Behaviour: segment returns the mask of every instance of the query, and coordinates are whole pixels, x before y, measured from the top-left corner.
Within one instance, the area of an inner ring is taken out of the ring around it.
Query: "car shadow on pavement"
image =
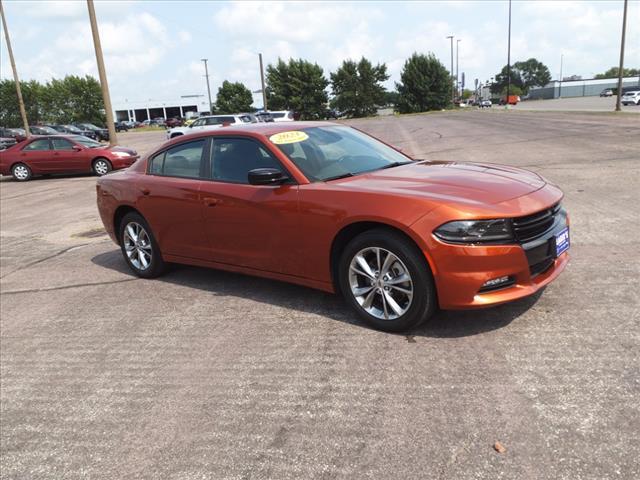
[[[340,296],[288,283],[206,268],[177,265],[171,265],[167,273],[154,281],[160,281],[205,291],[215,296],[224,297],[232,296],[322,316],[363,328],[368,328],[348,307]],[[420,336],[438,338],[452,338],[472,336],[504,327],[533,307],[540,297],[542,290],[528,298],[491,308],[461,311],[438,311],[429,322],[411,331],[403,332],[403,335]],[[126,264],[119,249],[96,255],[91,262],[101,267],[111,269],[128,276],[135,277]]]

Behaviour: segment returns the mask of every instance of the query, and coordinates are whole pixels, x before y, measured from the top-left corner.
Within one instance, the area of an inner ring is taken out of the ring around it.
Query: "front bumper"
[[[432,261],[435,265],[434,275],[440,307],[444,309],[460,309],[493,306],[532,295],[555,279],[565,268],[569,259],[567,251],[555,257],[555,235],[569,225],[568,218],[564,215],[559,215],[554,224],[544,235],[524,244],[498,245],[456,245],[442,242],[433,235],[429,240],[429,253]],[[511,277],[512,283],[500,289],[490,290],[483,289],[484,282],[501,277]]]

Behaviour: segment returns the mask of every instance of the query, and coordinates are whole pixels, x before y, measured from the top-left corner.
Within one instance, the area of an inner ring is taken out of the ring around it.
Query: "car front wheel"
[[[413,242],[401,235],[391,231],[377,229],[368,231],[354,238],[345,249],[342,255],[339,267],[339,278],[340,288],[347,302],[365,322],[377,329],[393,332],[404,331],[417,326],[432,316],[437,304],[434,284],[431,272],[424,256]]]
[[[130,269],[138,276],[144,278],[154,278],[162,274],[165,268],[165,264],[163,260],[157,243],[149,226],[143,217],[137,213],[133,212],[124,216],[120,225],[120,242],[122,253]]]
[[[26,181],[32,178],[32,174],[31,169],[26,165],[22,163],[19,163],[14,165],[11,169],[12,177],[17,181]]]
[[[98,176],[102,176],[106,174],[112,170],[112,165],[107,159],[103,158],[98,158],[93,161],[92,167],[94,174]]]

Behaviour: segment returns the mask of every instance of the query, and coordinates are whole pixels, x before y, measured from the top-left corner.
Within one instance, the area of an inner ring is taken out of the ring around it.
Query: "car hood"
[[[407,196],[425,197],[438,201],[448,201],[478,204],[495,204],[526,195],[540,189],[546,185],[545,180],[535,173],[507,166],[486,164],[434,161],[430,162],[418,162],[393,168],[385,169],[330,182],[344,188],[391,193]]]

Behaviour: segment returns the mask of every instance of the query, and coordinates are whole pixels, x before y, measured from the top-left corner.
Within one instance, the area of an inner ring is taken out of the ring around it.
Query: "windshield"
[[[99,130],[101,129],[92,124],[88,123],[82,123],[84,124],[80,124],[80,126],[86,129],[93,130]]]
[[[78,128],[72,125],[65,125],[63,126],[68,132],[80,134],[83,131]]]
[[[100,143],[81,135],[76,135],[70,137],[72,140],[86,147],[91,148],[95,148],[103,146]]]
[[[285,132],[271,136],[270,140],[299,168],[310,181],[324,181],[354,175],[411,162],[410,158],[367,135],[349,127],[334,126],[306,128],[293,135],[294,141],[290,143],[284,143],[283,139],[293,132]]]
[[[31,128],[38,132],[39,132],[39,134],[47,135],[51,135],[58,134],[59,132],[50,127],[46,126],[37,126]]]

